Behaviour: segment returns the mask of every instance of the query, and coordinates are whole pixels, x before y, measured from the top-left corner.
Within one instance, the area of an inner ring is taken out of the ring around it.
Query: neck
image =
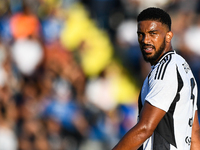
[[[154,64],[158,64],[157,63],[164,54],[168,52],[173,50],[172,46],[170,45],[171,46],[167,46],[163,51],[157,60],[153,61],[150,62],[151,66],[156,65]]]

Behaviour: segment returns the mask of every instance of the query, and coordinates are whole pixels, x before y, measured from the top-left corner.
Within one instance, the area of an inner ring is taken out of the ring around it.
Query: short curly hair
[[[148,7],[150,8],[145,9],[139,14],[137,18],[137,22],[148,20],[152,20],[160,22],[163,24],[168,25],[166,26],[170,29],[168,30],[171,31],[171,18],[169,14],[163,10],[159,8],[152,7]]]

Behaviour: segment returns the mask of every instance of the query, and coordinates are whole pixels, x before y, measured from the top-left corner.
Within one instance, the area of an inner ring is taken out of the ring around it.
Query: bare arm
[[[138,123],[131,129],[125,135],[119,142],[112,150],[137,150],[147,138],[151,136],[153,133],[158,124],[165,114],[166,112],[158,108],[151,105],[150,103],[146,102],[145,103],[142,110],[140,114],[140,119]]]
[[[196,110],[194,120],[192,128],[192,132],[191,145],[191,150],[196,150],[200,148],[200,128],[198,120],[198,114]]]

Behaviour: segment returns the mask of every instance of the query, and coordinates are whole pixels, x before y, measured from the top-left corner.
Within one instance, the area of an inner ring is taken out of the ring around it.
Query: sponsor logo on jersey
[[[187,73],[191,70],[189,66],[185,61],[184,64],[181,65],[183,66],[186,73]]]
[[[187,136],[185,139],[185,141],[189,146],[191,143],[191,137]]]

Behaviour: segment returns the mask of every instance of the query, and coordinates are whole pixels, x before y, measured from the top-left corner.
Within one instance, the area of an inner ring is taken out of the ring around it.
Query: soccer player
[[[196,150],[200,149],[200,129],[197,114],[197,84],[190,68],[187,62],[179,55],[172,49],[171,41],[173,34],[171,30],[171,19],[168,13],[159,8],[150,7],[144,10],[139,14],[137,19],[138,23],[138,27],[137,31],[139,44],[145,61],[149,62],[151,65],[151,70],[144,82],[140,94],[138,102],[139,106],[139,119],[137,124],[125,134],[125,135],[113,149],[114,150],[192,150]]]

